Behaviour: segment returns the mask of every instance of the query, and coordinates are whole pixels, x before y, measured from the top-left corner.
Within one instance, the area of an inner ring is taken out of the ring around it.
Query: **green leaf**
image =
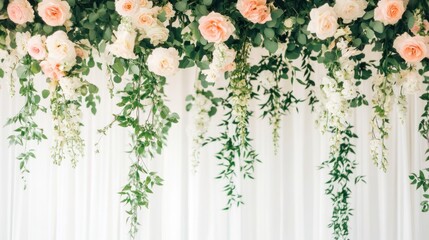
[[[307,38],[305,34],[299,34],[298,37],[298,39],[297,39],[300,44],[305,45],[307,44]]]
[[[176,2],[175,7],[178,11],[183,12],[187,9],[187,2],[185,1],[178,1],[180,2]]]
[[[207,6],[210,6],[212,4],[212,0],[203,0],[203,4]]]
[[[276,41],[268,40],[270,39],[265,39],[264,42],[264,47],[271,53],[275,53],[277,51],[278,47],[278,43]]]
[[[123,65],[121,61],[119,61],[121,60],[117,58],[116,57],[115,62],[112,67],[121,77],[125,72],[125,70]]]
[[[45,90],[42,91],[42,97],[45,99],[50,95],[50,91],[45,89]]]
[[[271,14],[272,18],[272,19],[276,19],[280,18],[283,14],[284,13],[282,9],[277,9],[273,10]]]
[[[91,85],[88,85],[88,89],[90,93],[94,94],[98,93],[99,90],[98,87],[93,84],[89,84]]]
[[[274,38],[275,34],[275,31],[271,28],[265,28],[264,31],[265,38],[266,36],[269,40],[270,39]]]
[[[376,21],[373,23],[373,27],[374,31],[378,32],[379,33],[383,33],[384,31],[384,27],[383,23],[379,22],[380,21]]]

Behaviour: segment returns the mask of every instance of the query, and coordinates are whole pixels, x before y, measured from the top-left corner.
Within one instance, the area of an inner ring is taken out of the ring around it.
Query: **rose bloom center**
[[[396,7],[398,6],[391,6],[389,9],[388,14],[391,18],[392,17],[396,16],[399,11],[400,10]]]

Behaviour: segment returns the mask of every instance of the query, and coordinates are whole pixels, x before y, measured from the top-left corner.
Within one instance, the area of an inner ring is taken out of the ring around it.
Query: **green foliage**
[[[19,69],[19,79],[20,87],[19,92],[25,99],[25,104],[16,115],[8,119],[7,125],[18,125],[13,134],[8,137],[9,143],[12,145],[19,145],[23,147],[23,152],[18,155],[17,159],[19,162],[19,167],[21,171],[21,176],[24,181],[24,189],[26,186],[26,175],[29,171],[27,167],[28,161],[36,158],[35,150],[28,146],[30,142],[34,142],[38,143],[47,138],[41,128],[37,124],[34,119],[39,111],[46,112],[46,109],[39,104],[41,99],[34,87],[33,80],[33,73],[31,70],[31,60],[27,57],[23,59],[21,67]]]
[[[334,239],[348,239],[349,229],[349,222],[352,215],[352,208],[350,207],[349,200],[351,196],[350,181],[357,164],[355,161],[350,160],[350,155],[355,153],[354,148],[355,146],[351,143],[352,139],[357,138],[357,135],[352,132],[352,127],[350,126],[343,131],[333,128],[329,131],[341,140],[339,147],[339,151],[336,153],[331,153],[330,159],[322,163],[321,168],[326,168],[329,172],[330,179],[326,182],[327,186],[325,192],[330,198],[333,204],[333,209],[331,221],[329,225],[333,230],[333,235]],[[355,177],[355,182],[364,181],[362,176]]]

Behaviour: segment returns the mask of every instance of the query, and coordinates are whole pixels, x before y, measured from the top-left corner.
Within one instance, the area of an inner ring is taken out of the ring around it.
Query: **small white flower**
[[[21,58],[27,54],[27,44],[30,38],[31,38],[31,34],[28,32],[21,33],[23,32],[21,32],[17,32],[15,37],[16,45],[16,51],[19,57]]]
[[[75,91],[82,86],[82,80],[76,77],[64,77],[59,79],[59,84],[63,92],[64,96],[67,100],[74,100],[78,97],[78,93]]]
[[[402,84],[403,89],[405,94],[411,94],[409,95],[421,93],[423,91],[424,87],[423,85],[424,77],[416,71],[410,71],[405,75],[404,80]]]

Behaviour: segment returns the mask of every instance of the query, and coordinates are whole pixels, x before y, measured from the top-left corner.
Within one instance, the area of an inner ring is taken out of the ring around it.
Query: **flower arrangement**
[[[194,144],[191,156],[195,169],[198,165],[200,148],[213,142],[221,143],[222,147],[216,155],[220,164],[219,178],[226,181],[227,209],[244,202],[243,197],[235,185],[236,177],[253,178],[254,165],[261,161],[252,145],[248,121],[253,112],[249,108],[250,102],[261,101],[262,117],[268,117],[272,130],[275,149],[279,149],[280,125],[282,117],[302,103],[310,104],[317,114],[316,122],[323,132],[330,135],[330,149],[328,159],[320,167],[327,169],[331,178],[327,183],[326,192],[333,204],[331,224],[334,239],[347,239],[349,221],[353,213],[348,201],[352,196],[350,185],[353,176],[356,183],[364,180],[363,176],[355,176],[357,161],[353,159],[355,134],[348,118],[351,109],[371,105],[373,112],[371,136],[371,159],[386,172],[388,168],[388,149],[385,143],[390,131],[389,122],[393,104],[397,103],[404,115],[407,95],[419,94],[426,104],[418,130],[426,140],[429,132],[429,80],[426,74],[429,70],[429,6],[426,1],[408,0],[351,0],[321,1],[240,0],[236,1],[188,0],[123,0],[107,1],[42,0],[35,4],[25,0],[12,0],[0,2],[0,78],[9,81],[12,96],[19,85],[19,93],[26,101],[21,110],[7,122],[16,127],[14,135],[9,136],[9,143],[25,147],[18,158],[24,181],[28,161],[36,157],[36,150],[26,148],[30,141],[41,142],[47,137],[34,119],[37,114],[49,112],[54,122],[55,141],[52,150],[53,161],[57,164],[68,158],[74,167],[83,156],[85,145],[81,136],[82,107],[90,108],[93,114],[97,114],[98,87],[87,78],[93,67],[103,70],[107,77],[105,84],[113,96],[120,96],[117,105],[121,110],[112,116],[112,122],[98,132],[106,135],[114,123],[130,131],[130,154],[132,158],[128,181],[120,192],[128,209],[131,237],[138,231],[138,209],[149,206],[149,195],[157,185],[162,185],[163,179],[145,164],[163,151],[170,128],[180,117],[169,109],[164,88],[170,78],[182,68],[197,67],[199,72],[194,95],[188,96],[186,109],[194,112],[195,124],[191,139]],[[427,192],[429,188],[429,171],[423,170],[410,175],[411,183]],[[206,136],[210,118],[217,114],[218,109],[222,109],[221,132],[216,136]],[[249,60],[252,48],[264,47],[268,52],[258,64],[251,64]],[[304,100],[296,98],[293,91],[287,91],[284,85],[303,85],[309,94]],[[359,91],[360,85],[368,79],[372,80],[374,96],[371,100]],[[314,62],[322,63],[327,71],[323,79],[312,79]],[[40,92],[33,87],[35,75],[42,75],[46,80],[45,89]],[[429,211],[429,194],[423,194],[422,211]],[[376,61],[370,60],[365,54],[369,48],[379,56]],[[41,97],[50,99],[50,107],[41,106]],[[217,91],[225,92],[222,96],[216,95]]]

